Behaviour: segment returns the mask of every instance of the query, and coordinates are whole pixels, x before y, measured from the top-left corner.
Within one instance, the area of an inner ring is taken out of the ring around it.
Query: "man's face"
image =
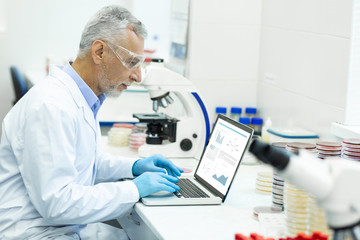
[[[120,95],[122,91],[127,89],[134,81],[139,82],[141,81],[141,70],[140,65],[134,69],[130,69],[123,64],[122,61],[125,62],[130,61],[131,56],[127,51],[137,54],[142,55],[144,51],[144,39],[136,35],[132,30],[128,29],[127,32],[128,37],[128,41],[124,41],[116,43],[115,42],[116,46],[112,45],[108,46],[108,60],[102,63],[99,70],[98,74],[99,92],[104,93],[108,96],[112,96],[116,97]],[[121,59],[118,58],[112,49],[117,50],[117,45],[123,48],[127,49],[120,52],[116,51],[118,55]]]

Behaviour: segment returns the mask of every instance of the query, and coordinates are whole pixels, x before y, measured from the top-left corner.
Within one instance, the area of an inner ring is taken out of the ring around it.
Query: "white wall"
[[[345,125],[360,125],[360,96],[359,92],[360,88],[360,53],[360,0],[354,0],[353,9],[353,22],[351,32],[351,45],[349,69],[349,74],[347,88],[347,99],[345,112]]]
[[[215,106],[257,106],[262,117],[271,116],[275,125],[294,125],[310,129],[326,136],[330,131],[330,123],[334,121],[344,121],[347,89],[352,5],[352,0],[265,0],[191,0],[188,63],[188,77],[195,82],[203,97],[213,120]],[[1,6],[6,14],[0,19],[5,22],[6,30],[0,32],[0,43],[3,47],[0,56],[0,119],[2,119],[10,108],[14,97],[9,70],[10,65],[16,64],[22,72],[45,68],[45,57],[49,55],[59,59],[71,58],[76,55],[80,34],[88,18],[102,6],[114,3],[120,3],[142,16],[142,11],[134,8],[134,2],[130,0],[79,0],[75,1],[65,0],[37,0],[29,1],[23,0],[1,1]],[[150,12],[155,16],[164,14],[160,12]]]
[[[215,118],[215,107],[219,105],[230,107],[235,106],[245,107],[256,106],[259,53],[260,30],[261,18],[261,0],[192,0],[190,10],[190,30],[188,64],[188,76],[195,84],[199,89],[206,103],[211,119]]]
[[[347,82],[349,63],[350,36],[352,12],[352,0],[344,0],[340,1],[332,0],[267,0],[263,2],[259,77],[258,94],[258,105],[264,116],[271,116],[274,125],[296,126],[315,131],[325,138],[330,136],[330,129],[331,123],[336,121],[343,122],[345,114]]]
[[[131,0],[79,0],[75,1],[67,0],[34,0],[30,1],[26,0],[1,1],[2,12],[7,14],[0,19],[6,22],[5,30],[0,32],[0,46],[2,46],[0,57],[0,117],[1,121],[12,106],[12,102],[14,98],[14,91],[12,86],[9,68],[12,65],[16,65],[19,69],[21,73],[31,70],[41,70],[45,69],[46,57],[50,55],[54,59],[60,62],[70,58],[74,59],[77,53],[81,33],[83,28],[90,17],[92,15],[103,6],[113,4],[119,4],[125,7],[131,8]]]
[[[169,58],[170,42],[170,32],[171,0],[137,0],[133,2],[133,14],[141,21],[145,24],[148,32],[148,37],[145,42],[145,49],[152,50],[156,50],[150,57],[157,57],[165,59],[165,62]]]

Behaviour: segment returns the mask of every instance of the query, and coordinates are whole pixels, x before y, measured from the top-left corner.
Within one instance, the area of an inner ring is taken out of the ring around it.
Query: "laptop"
[[[164,192],[160,194],[155,193],[140,200],[146,205],[153,206],[180,205],[207,205],[222,204],[225,200],[242,158],[250,142],[254,130],[219,113],[210,136],[202,154],[194,175],[186,177],[180,177],[178,185],[182,188],[174,193]],[[200,189],[191,189],[195,186]]]

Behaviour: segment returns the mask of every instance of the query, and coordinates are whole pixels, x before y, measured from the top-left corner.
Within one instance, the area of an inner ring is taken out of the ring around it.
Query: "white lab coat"
[[[99,147],[101,136],[98,121],[94,119],[94,115],[73,79],[56,66],[52,66],[48,77],[34,86],[11,110],[4,119],[2,125],[2,135],[0,149],[0,239],[40,239],[62,235],[77,236],[77,232],[83,228],[84,224],[113,219],[127,212],[139,199],[139,194],[135,184],[131,181],[112,182],[121,178],[132,177],[132,166],[135,159],[117,157],[101,152]]]

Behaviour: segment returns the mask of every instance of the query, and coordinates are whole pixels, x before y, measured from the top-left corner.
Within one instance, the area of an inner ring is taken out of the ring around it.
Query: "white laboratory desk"
[[[140,202],[136,203],[131,213],[117,219],[132,240],[140,239],[142,240],[151,239],[210,239],[233,240],[235,233],[242,233],[248,235],[252,232],[259,232],[259,223],[253,216],[253,207],[261,205],[271,206],[271,195],[263,195],[255,192],[256,176],[259,171],[272,171],[270,167],[263,165],[240,165],[240,166],[226,200],[222,205],[208,206],[145,206]],[[103,142],[104,150],[116,154],[121,154],[125,156],[137,157],[137,154],[126,147],[111,147],[107,145],[107,138],[103,136]],[[194,169],[199,161],[192,159],[170,159],[176,164],[181,167]]]

